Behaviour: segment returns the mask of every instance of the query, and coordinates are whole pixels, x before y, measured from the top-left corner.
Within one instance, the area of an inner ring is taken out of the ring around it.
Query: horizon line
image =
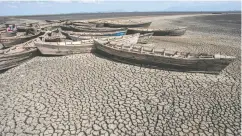
[[[103,11],[97,12],[79,12],[67,13],[51,14],[41,14],[25,15],[13,15],[7,16],[3,15],[3,16],[0,15],[0,17],[22,17],[35,16],[44,16],[49,15],[53,16],[58,15],[64,15],[79,14],[100,14],[105,13],[103,14],[108,13],[215,13],[220,12],[218,13],[223,12],[221,13],[226,12],[224,13],[228,12],[232,13],[234,12],[238,13],[239,11],[241,14],[241,10],[222,10],[224,11],[220,10],[222,11],[132,11],[128,12],[130,11],[124,11],[110,12],[106,11],[108,12]]]

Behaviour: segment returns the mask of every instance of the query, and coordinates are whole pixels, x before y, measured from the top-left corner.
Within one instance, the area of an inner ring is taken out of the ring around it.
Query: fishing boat
[[[115,36],[81,36],[73,34],[66,33],[66,36],[70,38],[71,40],[75,41],[86,40],[93,39],[97,39],[111,37],[117,37]],[[148,33],[144,34],[140,34],[139,38],[138,43],[147,43],[151,38],[153,34],[154,33]]]
[[[0,38],[0,43],[6,48],[8,48],[14,45],[15,45],[26,42],[27,41],[35,38],[43,34],[44,34],[44,32],[37,30],[36,29],[36,33],[32,32],[33,31],[21,32],[9,32],[1,33]]]
[[[83,22],[72,22],[71,24],[75,26],[81,26],[92,27],[96,27],[96,24]]]
[[[28,26],[17,26],[17,31],[20,32],[33,31],[34,28],[35,30],[35,28]]]
[[[97,25],[95,26],[98,27],[104,27],[104,21],[102,20],[91,20],[87,22],[89,23]]]
[[[60,56],[74,54],[89,53],[95,51],[95,49],[93,39],[89,39],[91,40],[72,41],[62,42],[49,42],[39,41],[35,42],[35,45],[43,55],[47,55]],[[103,38],[104,39],[114,40],[117,39],[126,39],[130,37],[135,37],[132,35],[124,35],[126,36],[122,36]],[[135,34],[134,34],[137,38],[137,35],[139,36],[139,34]]]
[[[63,21],[59,20],[44,20],[48,23],[61,23]]]
[[[44,35],[40,37],[44,40],[42,41],[49,42],[60,42],[64,40],[65,38],[66,40],[66,36],[63,35],[59,29],[55,29],[57,30],[50,31],[46,31]]]
[[[126,35],[127,30],[123,31],[119,31],[111,32],[74,32],[62,31],[62,34],[71,39],[72,38],[74,38],[71,36],[121,36]]]
[[[104,23],[104,27],[109,27],[118,28],[125,27],[129,28],[138,27],[148,27],[150,26],[152,22],[143,22],[129,21],[108,21]]]
[[[101,28],[93,27],[79,26],[65,25],[60,27],[62,28],[60,29],[64,30],[78,32],[110,32],[123,31],[127,31],[127,28]]]
[[[0,50],[0,71],[8,69],[19,65],[29,59],[37,55],[38,53],[38,51],[36,47],[35,48],[33,41],[35,40],[33,40],[28,41],[28,42],[16,45],[7,49]]]
[[[179,27],[181,28],[163,29],[155,29],[139,28],[128,28],[128,30],[127,34],[140,33],[142,34],[149,33],[153,32],[154,33],[153,36],[179,36],[184,35],[186,31],[186,27]]]
[[[190,53],[175,51],[167,50],[163,48],[159,48],[159,46],[154,46],[142,44],[127,44],[119,41],[115,42],[106,40],[95,39],[94,42],[96,49],[101,52],[113,56],[110,58],[116,57],[121,60],[132,63],[139,63],[143,64],[154,65],[171,70],[183,71],[192,72],[200,72],[204,73],[217,74],[221,71],[232,62],[236,59],[235,57],[218,54],[211,55],[207,54],[198,54]]]

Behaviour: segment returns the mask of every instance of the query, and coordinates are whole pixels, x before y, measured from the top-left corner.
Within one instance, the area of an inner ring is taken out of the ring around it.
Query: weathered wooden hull
[[[112,32],[123,31],[127,31],[127,29],[125,28],[97,28],[91,27],[93,28],[87,27],[71,27],[73,28],[72,31],[79,32]]]
[[[41,43],[35,43],[35,45],[39,50],[42,53],[40,54],[46,55],[61,56],[75,54],[89,53],[94,51],[94,44],[92,43],[93,44],[73,45],[64,46],[56,45],[51,45],[47,43],[43,43],[39,42]]]
[[[86,36],[121,36],[126,35],[126,32],[128,31],[124,31],[110,32],[106,32],[94,33],[90,32],[84,33],[80,32],[79,34],[77,31],[77,35],[76,35],[72,36],[71,34],[73,33],[70,33],[62,31],[62,34],[66,36],[66,37],[75,41],[79,40],[79,38],[76,38],[78,34],[78,36],[81,36],[79,37]],[[80,40],[82,40],[81,38]]]
[[[25,32],[30,30],[34,31],[34,28],[33,27],[19,26],[18,25],[17,31],[20,32]]]
[[[105,22],[104,25],[104,27],[118,28],[125,27],[129,28],[140,27],[149,27],[150,26],[152,22],[137,23],[135,24],[127,24],[123,23],[122,25],[122,23],[118,24],[119,23],[115,24],[117,23],[111,23]]]
[[[3,70],[5,70],[19,65],[25,61],[36,56],[37,56],[38,52],[37,48],[32,48],[27,51],[13,54],[9,55],[1,55],[0,53],[0,71]]]
[[[217,74],[230,64],[234,59],[183,59],[177,58],[165,57],[149,54],[144,54],[126,51],[108,47],[103,45],[100,43],[94,40],[94,45],[95,43],[96,50],[104,54],[105,55],[106,54],[110,56],[118,58],[120,60],[127,62],[143,64],[151,65],[155,65],[166,69],[179,71],[194,72],[208,73],[213,74]]]
[[[110,37],[108,38],[115,37],[117,36],[82,36],[68,35],[69,38],[74,41],[86,40],[93,39],[107,38]],[[138,43],[147,43],[151,38],[153,34],[154,33],[146,33],[148,34],[143,34],[139,36]]]
[[[0,43],[3,44],[4,48],[8,48],[13,46],[19,44],[26,42],[29,40],[33,39],[45,33],[43,32],[39,32],[38,34],[31,36],[22,37],[18,38],[17,37],[12,39],[10,39],[4,38],[0,39]]]
[[[43,42],[35,42],[35,45],[43,55],[52,55],[56,56],[60,55],[60,56],[73,54],[77,54],[94,52],[95,50],[94,42],[91,38],[91,40],[85,40],[74,42],[61,42],[62,45],[61,46],[59,42],[58,44]],[[137,44],[139,34],[134,34],[134,36],[132,35],[119,36],[115,37],[111,37],[103,38],[104,41],[104,39],[115,40],[121,40],[124,38],[129,39],[133,39],[130,41],[136,41]],[[134,37],[135,35],[135,38],[132,38],[132,36]]]
[[[128,29],[128,30],[127,34],[142,33],[140,34],[151,33],[151,32],[154,33],[153,36],[180,36],[185,34],[186,30],[186,28],[173,29],[159,30],[153,30],[141,29],[143,30],[139,29],[134,29],[132,28]]]
[[[77,22],[73,22],[72,25],[77,26],[81,26],[92,27],[96,27],[96,24],[90,23],[85,23]]]

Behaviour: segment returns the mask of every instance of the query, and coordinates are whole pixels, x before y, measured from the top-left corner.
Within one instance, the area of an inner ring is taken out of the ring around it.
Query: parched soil
[[[175,15],[171,16],[147,17],[133,17],[128,19],[141,20],[149,20],[153,21],[151,28],[158,28],[178,26],[185,26],[189,28],[184,36],[176,37],[153,37],[151,43],[173,50],[209,53],[219,53],[236,56],[237,60],[231,64],[218,75],[195,73],[188,73],[169,71],[125,64],[103,58],[95,54],[83,54],[58,57],[36,57],[27,62],[0,75],[0,135],[21,135],[25,136],[30,135],[99,135],[107,135],[118,136],[137,135],[141,136],[150,135],[155,136],[202,135],[224,135],[239,136],[241,124],[240,85],[241,52],[240,47],[241,43],[239,33],[236,31],[241,29],[237,23],[238,18],[229,20],[220,15],[203,15],[198,16],[192,15]],[[234,25],[228,25],[224,22],[227,20]],[[216,23],[218,19],[223,19],[222,23]]]

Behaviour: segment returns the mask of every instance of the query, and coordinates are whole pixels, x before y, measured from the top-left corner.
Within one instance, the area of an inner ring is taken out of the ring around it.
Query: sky
[[[0,16],[23,15],[29,15],[52,14],[75,13],[85,13],[108,12],[133,12],[137,11],[141,12],[154,11],[228,11],[241,10],[241,2],[239,1],[193,1],[136,1],[109,1],[101,0],[103,1],[95,0],[88,1],[86,0],[80,1],[0,1]]]

